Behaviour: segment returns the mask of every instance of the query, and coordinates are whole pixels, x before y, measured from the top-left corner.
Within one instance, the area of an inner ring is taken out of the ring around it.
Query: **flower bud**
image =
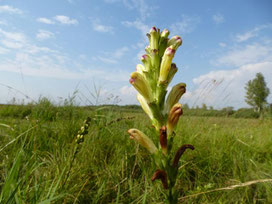
[[[167,150],[167,130],[166,126],[162,126],[164,127],[160,128],[159,133],[160,138],[158,139],[160,139],[160,143],[162,151],[166,156]]]
[[[151,110],[149,106],[144,98],[141,94],[137,94],[137,98],[142,108],[148,116],[149,116],[152,121],[153,119],[153,115]]]
[[[158,50],[159,46],[159,40],[160,34],[160,30],[155,28],[156,27],[152,27],[149,33],[150,35],[150,47],[151,49],[155,49]]]
[[[142,132],[136,129],[129,129],[128,132],[130,136],[130,138],[136,141],[144,147],[152,154],[157,152],[158,150],[156,146],[154,145],[153,141]]]
[[[186,84],[184,83],[180,83],[176,85],[175,85],[171,90],[168,96],[166,101],[165,112],[168,113],[170,109],[171,109],[174,104],[178,103],[181,97],[186,91]]]
[[[160,69],[160,73],[159,82],[161,83],[165,83],[167,79],[171,66],[172,60],[175,54],[175,50],[176,51],[173,47],[174,46],[171,46],[167,48],[164,53],[161,64]]]
[[[151,50],[150,45],[146,46],[145,49],[146,53],[150,54],[151,52]]]
[[[167,29],[164,29],[161,34],[159,45],[159,57],[162,57],[164,53],[166,48],[167,48],[167,44],[169,32]]]
[[[133,72],[132,74],[131,72],[131,77],[129,81],[142,96],[146,99],[147,103],[149,103],[153,101],[153,98],[152,91],[149,84],[142,74],[141,74],[138,72]]]
[[[167,125],[167,135],[171,136],[170,135],[174,132],[173,131],[177,124],[179,120],[179,118],[182,114],[183,112],[181,106],[182,108],[182,105],[177,103],[177,104],[174,105],[171,109],[168,116]]]
[[[161,33],[161,38],[168,38],[168,37],[170,33],[168,29],[164,29]]]
[[[181,156],[182,156],[185,151],[185,150],[189,148],[189,149],[194,150],[194,146],[193,146],[189,144],[184,144],[186,145],[182,145],[177,151],[174,158],[172,165],[173,168],[178,168],[178,164]]]
[[[146,72],[147,71],[149,71],[151,67],[151,59],[150,55],[146,54],[144,54],[141,58],[142,63],[144,64]]]
[[[182,44],[182,40],[180,36],[175,36],[171,38],[168,42],[167,46],[173,46],[175,50]]]
[[[178,68],[177,68],[175,63],[172,63],[171,66],[168,76],[167,80],[167,84],[170,84],[174,76],[178,70]]]
[[[163,185],[164,189],[168,189],[168,184],[167,173],[165,171],[161,170],[156,170],[151,179],[153,181],[158,180],[156,179],[160,179]]]
[[[137,72],[138,72],[143,75],[144,73],[145,71],[146,73],[145,67],[143,65],[139,64],[137,64],[136,68]]]

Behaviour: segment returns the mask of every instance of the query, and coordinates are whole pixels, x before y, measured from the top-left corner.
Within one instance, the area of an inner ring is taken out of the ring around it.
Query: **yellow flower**
[[[171,38],[168,42],[167,46],[173,46],[173,47],[176,51],[178,47],[182,44],[182,40],[180,36],[175,36]]]
[[[157,147],[156,147],[151,139],[142,132],[136,129],[129,129],[128,132],[130,136],[130,138],[136,141],[144,147],[152,154],[157,152],[158,151]]]
[[[163,112],[168,113],[170,111],[174,104],[178,103],[181,97],[186,91],[186,84],[184,83],[180,83],[176,85],[171,89],[171,90],[167,98],[166,102],[165,111]]]
[[[131,72],[131,77],[129,81],[142,96],[146,99],[147,103],[149,103],[153,101],[153,96],[151,88],[149,84],[145,78],[141,73],[137,72],[133,72],[132,74]]]
[[[161,66],[160,67],[160,71],[159,82],[161,83],[165,83],[167,79],[171,66],[172,60],[175,54],[175,50],[176,51],[173,46],[171,46],[166,49],[162,58]]]
[[[151,110],[149,106],[144,98],[141,94],[137,94],[137,98],[142,108],[148,116],[149,116],[152,121],[153,119],[153,115]]]

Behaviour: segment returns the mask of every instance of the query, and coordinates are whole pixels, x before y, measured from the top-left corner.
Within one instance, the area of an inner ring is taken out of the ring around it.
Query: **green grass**
[[[146,116],[139,110],[133,107],[119,108],[114,106],[100,107],[75,107],[71,104],[61,107],[54,106],[48,101],[44,100],[37,105],[15,106],[0,106],[0,203],[158,203],[163,200],[161,182],[151,182],[151,177],[156,169],[152,166],[149,154],[144,148],[140,147],[130,140],[126,130],[132,128],[137,128],[148,134],[157,144],[158,138]],[[188,150],[182,157],[177,186],[180,191],[180,197],[186,196],[253,180],[272,178],[272,119],[239,119],[223,117],[204,117],[182,116],[177,131],[174,148],[176,149],[183,144],[189,143],[195,146],[195,151]],[[231,190],[217,191],[209,193],[204,193],[198,196],[184,198],[185,203],[272,203],[272,183],[259,183]],[[85,138],[73,163],[71,162],[76,145],[75,138],[77,132],[87,117],[92,119],[89,131]],[[68,176],[70,166],[71,170]]]

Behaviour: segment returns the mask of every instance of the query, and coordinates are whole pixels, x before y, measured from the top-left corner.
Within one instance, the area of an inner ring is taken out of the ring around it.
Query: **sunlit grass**
[[[58,203],[157,203],[162,200],[162,196],[160,183],[151,183],[150,177],[153,173],[154,168],[151,164],[147,151],[143,148],[136,145],[128,139],[127,129],[136,126],[150,135],[155,142],[159,142],[146,116],[140,111],[133,109],[125,109],[114,107],[96,107],[88,108],[69,106],[57,107],[41,103],[31,109],[31,113],[27,118],[10,114],[0,116],[0,203],[49,203],[54,201]],[[272,122],[269,118],[264,120],[220,117],[204,117],[182,116],[177,131],[174,149],[178,148],[181,144],[189,143],[195,146],[195,150],[183,156],[177,186],[182,197],[219,188],[254,180],[272,179]],[[187,203],[267,203],[272,202],[272,184],[268,182],[233,189],[201,194],[197,196],[184,198]],[[66,183],[65,181],[75,146],[75,139],[78,130],[87,116],[92,119],[88,133],[74,161]],[[27,106],[22,106],[18,109],[27,109]]]

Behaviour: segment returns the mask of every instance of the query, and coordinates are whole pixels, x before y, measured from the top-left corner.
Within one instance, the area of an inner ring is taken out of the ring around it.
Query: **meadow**
[[[152,182],[151,178],[155,169],[150,159],[149,153],[130,139],[127,130],[131,128],[139,128],[158,143],[158,138],[147,117],[140,109],[132,107],[102,106],[78,107],[70,103],[60,106],[55,106],[49,101],[44,99],[35,105],[0,105],[0,203],[105,203],[159,203],[163,202],[161,183],[157,181]],[[223,116],[217,117],[188,115],[184,109],[184,114],[181,118],[176,133],[174,150],[183,144],[191,144],[195,147],[194,151],[188,150],[182,157],[177,186],[180,192],[180,203],[272,203],[272,122],[271,118],[256,119],[252,118],[239,118]],[[91,119],[88,132],[80,145],[75,142],[76,136],[87,116]]]

